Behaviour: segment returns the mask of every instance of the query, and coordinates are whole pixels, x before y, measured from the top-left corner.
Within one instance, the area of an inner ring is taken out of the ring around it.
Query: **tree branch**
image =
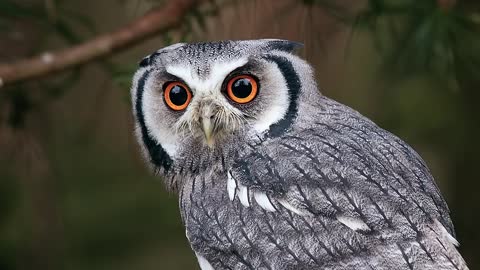
[[[37,56],[7,64],[0,64],[0,87],[17,82],[24,81],[62,71],[111,54],[136,44],[155,34],[172,28],[179,25],[189,10],[201,2],[200,0],[171,0],[163,6],[154,9],[127,25],[115,31],[98,36],[84,43],[55,52],[47,52]]]

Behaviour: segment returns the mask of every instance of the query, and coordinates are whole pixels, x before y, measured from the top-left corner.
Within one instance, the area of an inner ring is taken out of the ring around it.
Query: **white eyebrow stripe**
[[[248,58],[240,58],[240,59],[228,62],[216,62],[211,65],[209,75],[208,77],[203,79],[198,76],[195,66],[190,66],[181,64],[169,66],[166,67],[166,71],[170,74],[180,78],[191,88],[194,94],[203,93],[208,93],[219,89],[226,76],[234,70],[244,65],[248,62]]]

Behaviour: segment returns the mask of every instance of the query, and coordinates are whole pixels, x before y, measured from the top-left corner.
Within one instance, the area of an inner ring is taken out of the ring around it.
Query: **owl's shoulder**
[[[243,186],[262,191],[271,197],[286,201],[300,212],[308,212],[316,215],[353,217],[361,219],[368,227],[387,226],[399,215],[413,211],[422,219],[438,219],[452,235],[453,229],[446,204],[425,163],[413,149],[396,136],[382,129],[361,114],[346,106],[326,98],[322,108],[314,112],[316,120],[307,125],[297,126],[282,136],[273,138],[266,138],[255,144],[249,144],[234,162],[230,172],[233,179]]]

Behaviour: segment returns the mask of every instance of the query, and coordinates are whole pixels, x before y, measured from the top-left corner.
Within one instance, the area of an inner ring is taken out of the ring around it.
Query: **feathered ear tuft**
[[[277,39],[265,39],[264,42],[266,42],[266,48],[270,50],[278,50],[288,52],[293,52],[303,47],[303,43],[293,41]]]
[[[156,59],[156,58],[162,54],[178,48],[186,44],[184,43],[176,43],[160,49],[147,56],[140,61],[138,65],[140,66],[138,67],[146,67],[152,64]]]

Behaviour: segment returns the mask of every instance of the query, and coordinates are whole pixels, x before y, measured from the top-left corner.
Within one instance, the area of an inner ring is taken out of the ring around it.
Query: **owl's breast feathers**
[[[247,145],[227,171],[218,171],[192,178],[181,191],[181,208],[189,239],[195,252],[215,269],[468,269],[455,247],[456,242],[448,208],[425,164],[413,150],[398,138],[380,128],[356,112],[327,98],[322,98],[322,109],[314,112],[319,121],[304,127],[296,126],[282,136],[267,138],[260,143]]]

